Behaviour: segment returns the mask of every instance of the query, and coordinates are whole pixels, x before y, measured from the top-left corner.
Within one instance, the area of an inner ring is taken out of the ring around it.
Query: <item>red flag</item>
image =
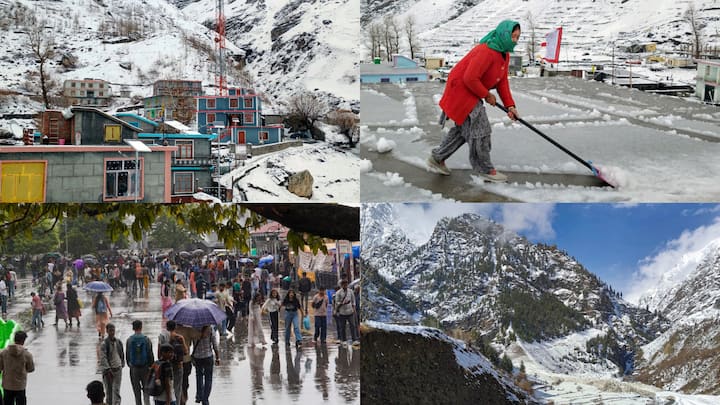
[[[559,61],[560,49],[562,33],[562,27],[558,27],[546,35],[546,54],[543,59],[547,61],[552,63],[556,63]]]

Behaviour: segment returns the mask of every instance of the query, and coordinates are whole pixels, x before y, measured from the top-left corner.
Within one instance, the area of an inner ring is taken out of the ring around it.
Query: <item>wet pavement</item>
[[[331,337],[335,337],[335,325],[329,322],[328,345],[313,345],[311,335],[304,335],[304,343],[300,350],[282,345],[284,328],[281,314],[280,334],[281,346],[247,347],[247,327],[239,323],[233,334],[220,338],[221,365],[215,368],[210,403],[221,404],[256,404],[289,402],[343,404],[360,404],[360,347],[341,347]],[[87,403],[85,387],[92,380],[102,380],[97,371],[97,352],[99,341],[94,322],[94,316],[88,308],[93,296],[79,290],[84,307],[80,326],[65,327],[61,320],[59,327],[52,326],[56,312],[50,309],[44,317],[45,327],[36,331],[30,331],[26,346],[35,358],[36,371],[28,376],[27,403],[56,403],[60,404]],[[155,282],[144,297],[132,299],[122,290],[114,292],[109,299],[114,316],[110,321],[116,325],[117,337],[124,342],[133,333],[131,324],[134,319],[143,320],[143,331],[151,340],[156,350],[158,336],[164,325],[161,315],[159,285]],[[123,404],[133,404],[134,400],[127,366],[123,370],[121,394]],[[29,290],[21,290],[16,301],[9,310],[10,316],[22,309],[29,308]],[[195,371],[190,375],[189,404],[193,404],[195,392]],[[269,342],[269,321],[265,320],[263,325],[266,338]]]

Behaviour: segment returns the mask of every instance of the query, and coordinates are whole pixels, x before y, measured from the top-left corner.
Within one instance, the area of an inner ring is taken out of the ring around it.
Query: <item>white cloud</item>
[[[720,217],[716,217],[710,225],[700,227],[693,230],[686,230],[677,238],[668,242],[660,252],[651,257],[647,257],[640,261],[638,270],[633,274],[632,279],[625,290],[625,297],[629,302],[638,303],[643,295],[654,295],[666,291],[682,282],[696,267],[702,258],[698,253],[711,243],[720,240]],[[652,306],[658,302],[648,302]]]
[[[682,216],[698,216],[702,215],[720,213],[720,205],[715,205],[708,207],[703,204],[702,208],[694,209],[686,209],[682,211]]]
[[[514,231],[531,239],[541,238],[542,239],[555,239],[555,231],[552,225],[552,221],[554,214],[554,204],[501,204],[499,222],[503,224],[507,229]]]
[[[396,204],[395,208],[400,225],[407,231],[407,235],[415,242],[421,244],[428,241],[438,221],[444,217],[455,217],[467,213],[473,213],[490,218],[504,226],[509,230],[516,232],[529,238],[554,238],[555,232],[552,226],[552,219],[554,211],[554,204],[478,204],[447,202],[438,202],[430,204]]]

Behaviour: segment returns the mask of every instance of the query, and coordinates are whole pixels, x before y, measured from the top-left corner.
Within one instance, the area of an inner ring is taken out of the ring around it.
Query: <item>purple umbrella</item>
[[[84,260],[82,259],[76,259],[73,263],[76,270],[82,270],[84,267]]]
[[[207,325],[215,325],[221,323],[227,317],[224,311],[220,310],[214,302],[207,300],[192,298],[182,300],[168,308],[165,315],[168,319],[172,320],[181,325],[190,326],[194,328],[200,328]]]
[[[100,281],[92,281],[83,287],[84,290],[94,292],[108,292],[113,291],[113,288],[108,284],[104,282]]]

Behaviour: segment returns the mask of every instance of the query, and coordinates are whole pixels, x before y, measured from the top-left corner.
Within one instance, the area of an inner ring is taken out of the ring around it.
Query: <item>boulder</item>
[[[288,185],[287,189],[292,193],[301,197],[308,198],[312,197],[313,189],[313,183],[314,179],[308,170],[304,170],[304,171],[296,173],[290,176]]]

